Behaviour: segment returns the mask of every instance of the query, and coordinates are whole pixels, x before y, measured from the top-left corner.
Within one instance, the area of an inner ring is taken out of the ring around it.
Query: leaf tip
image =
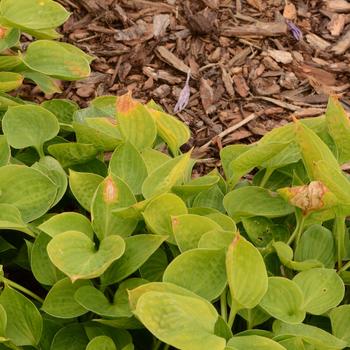
[[[118,199],[118,189],[116,184],[113,179],[109,176],[108,176],[105,181],[103,189],[103,198],[106,204],[107,203],[108,204],[116,202]]]
[[[117,100],[116,106],[117,112],[124,113],[128,113],[132,110],[137,106],[137,102],[132,98],[132,94],[130,90],[129,92],[119,97]]]

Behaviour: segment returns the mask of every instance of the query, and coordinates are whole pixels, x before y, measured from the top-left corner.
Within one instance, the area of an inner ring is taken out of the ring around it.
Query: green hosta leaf
[[[54,337],[51,345],[50,350],[86,350],[86,346],[89,344],[89,339],[86,334],[83,325],[75,323],[76,324],[71,324],[62,328],[56,333]]]
[[[110,235],[119,235],[125,237],[129,236],[134,230],[137,224],[137,220],[133,219],[124,219],[112,213],[115,209],[129,207],[137,202],[128,185],[112,173],[99,184],[94,196],[91,208],[92,224],[97,237],[101,240]]]
[[[128,294],[127,290],[135,288],[148,282],[142,279],[136,278],[132,278],[121,283],[116,293],[114,295],[112,303],[108,299],[102,292],[95,288],[91,286],[84,286],[80,288],[75,292],[74,297],[76,301],[86,309],[91,311],[101,316],[106,317],[120,318],[123,317],[132,317],[133,315],[130,309],[128,298]]]
[[[103,96],[99,96],[94,99],[91,101],[91,105],[103,111],[112,116],[116,115],[115,114],[116,108],[117,96],[111,95],[107,95]]]
[[[228,193],[224,199],[224,206],[229,215],[236,221],[244,217],[261,216],[273,218],[288,215],[294,211],[293,207],[286,203],[284,199],[277,194],[266,189],[254,186],[245,187],[239,188]]]
[[[342,305],[338,307],[333,309],[332,309],[329,315],[331,320],[332,326],[332,332],[334,336],[347,342],[347,345],[350,346],[350,305]]]
[[[157,235],[141,234],[140,235],[132,236],[125,239],[125,254],[117,261],[101,276],[102,285],[108,285],[119,282],[133,273],[145,263],[148,259],[159,247],[165,241],[166,237]]]
[[[93,338],[89,343],[86,348],[86,350],[117,350],[116,346],[112,339],[110,337],[106,336],[100,336]]]
[[[43,324],[41,315],[34,304],[20,293],[5,284],[5,287],[0,296],[0,304],[4,309],[7,316],[6,335],[15,345],[20,346],[29,345],[36,346],[39,342],[41,336]]]
[[[32,165],[32,168],[36,169],[40,171],[51,179],[57,188],[57,192],[56,197],[52,205],[54,206],[61,200],[65,193],[68,185],[68,181],[67,176],[60,164],[57,160],[49,156],[43,157],[37,162]]]
[[[48,152],[53,156],[60,162],[61,166],[65,168],[74,165],[78,164],[82,164],[92,160],[96,158],[96,157],[99,152],[100,151],[90,144],[74,143],[61,143],[57,144],[53,144],[48,147]]]
[[[234,231],[234,233],[237,229],[235,222],[228,216],[224,214],[219,212],[214,212],[216,213],[211,213],[204,215],[219,224],[222,228],[223,230],[228,231]]]
[[[269,277],[267,292],[259,304],[265,311],[275,318],[285,322],[294,324],[296,323],[300,323],[304,320],[306,313],[303,307],[304,305],[304,297],[302,291],[296,283],[286,278],[280,277]]]
[[[57,27],[64,23],[68,18],[69,14],[62,5],[54,1],[50,0],[2,0],[0,7],[0,15],[3,17],[14,26],[23,29],[27,28],[34,29],[44,29]]]
[[[285,350],[285,348],[273,340],[268,338],[256,335],[249,335],[245,336],[236,336],[232,338],[228,341],[228,346],[232,346],[233,349],[242,350],[247,350],[245,349],[254,350]]]
[[[229,231],[213,230],[207,232],[202,235],[198,243],[198,248],[217,249],[223,249],[221,248],[227,249],[232,242],[235,237],[236,233],[236,231]]]
[[[345,348],[347,344],[342,340],[319,328],[310,325],[304,324],[297,324],[293,325],[279,321],[275,321],[273,325],[273,330],[276,336],[284,335],[289,336],[298,336],[320,349],[341,349]]]
[[[141,296],[138,300],[135,312],[136,315],[149,331],[162,341],[178,348],[185,350],[201,350],[205,348],[213,350],[224,350],[226,343],[225,339],[214,335],[214,330],[218,315],[214,307],[209,303],[199,299],[170,293],[152,292],[148,292]]]
[[[301,337],[289,337],[287,338],[279,341],[280,346],[281,345],[284,346],[285,349],[290,350],[315,350],[315,347],[312,345],[308,343],[305,343]]]
[[[146,165],[148,174],[152,173],[156,169],[171,159],[167,154],[151,148],[146,148],[142,150],[141,154],[144,161]]]
[[[81,306],[74,298],[74,293],[80,288],[84,286],[90,286],[92,282],[83,280],[74,282],[73,284],[69,278],[64,278],[56,283],[50,290],[46,297],[42,306],[42,310],[47,313],[55,317],[60,318],[72,318],[80,316],[88,312],[88,310]]]
[[[8,164],[10,160],[11,154],[10,148],[4,135],[0,135],[0,167]]]
[[[181,252],[192,249],[197,248],[199,241],[203,234],[209,231],[214,230],[221,230],[221,227],[214,221],[207,217],[191,214],[186,214],[172,217],[172,227],[176,242]]]
[[[174,117],[164,112],[149,108],[148,110],[154,119],[156,123],[159,136],[165,141],[174,155],[178,154],[180,146],[184,144],[189,140],[190,136],[190,131],[188,127],[183,123],[178,120]]]
[[[23,75],[17,73],[11,72],[0,72],[0,92],[7,92],[16,89],[22,85],[23,79]]]
[[[74,112],[78,110],[78,105],[74,102],[69,100],[61,99],[50,99],[52,100],[44,101],[41,105],[41,106],[53,113],[61,124],[70,125],[72,124]],[[67,129],[70,130],[72,129]]]
[[[232,145],[229,145],[223,148],[220,152],[220,157],[222,165],[225,175],[226,179],[231,179],[234,174],[233,173],[233,166],[231,166],[231,163],[242,154],[252,148],[252,146],[243,144],[236,144]]]
[[[327,109],[325,114],[326,118],[326,123],[328,131],[332,138],[336,146],[337,154],[337,158],[341,165],[342,164],[348,162],[350,159],[350,144],[349,140],[350,134],[350,124],[349,119],[344,109],[339,101],[334,96],[330,96],[328,103]]]
[[[242,176],[248,173],[256,167],[260,165],[268,160],[274,156],[287,147],[288,143],[271,143],[267,144],[259,144],[256,146],[251,148],[234,159],[230,164],[231,170],[233,175],[230,181],[231,185],[235,185],[239,180]]]
[[[166,193],[158,196],[151,200],[144,211],[143,216],[147,226],[153,233],[160,235],[168,236],[167,241],[174,244],[176,243],[173,235],[172,228],[172,224],[171,217],[176,215],[187,214],[187,208],[184,202],[179,197],[174,194],[170,193]]]
[[[29,229],[28,229],[26,224],[23,222],[20,211],[14,205],[6,204],[0,204],[0,229],[7,229],[20,231],[31,234]]]
[[[130,143],[123,144],[115,150],[109,163],[109,171],[117,176],[126,182],[132,190],[134,194],[140,194],[141,192],[143,182],[147,176],[147,168],[141,155],[137,149]]]
[[[40,225],[37,227],[51,237],[53,237],[61,233],[72,230],[81,232],[91,239],[93,239],[93,235],[94,235],[92,227],[90,222],[87,217],[81,214],[74,212],[66,212],[58,214],[51,217]]]
[[[15,67],[19,66],[22,62],[21,58],[18,56],[0,56],[0,67],[1,71],[10,71],[14,69]],[[1,44],[1,40],[3,39],[0,39],[0,46]],[[22,72],[20,73],[24,75],[24,73]]]
[[[69,173],[69,182],[70,188],[74,196],[81,206],[90,213],[94,195],[100,183],[104,180],[102,176],[93,173],[77,172],[70,170]]]
[[[68,276],[73,282],[79,279],[89,279],[97,277],[103,274],[106,269],[116,260],[120,258],[123,254],[125,249],[125,245],[124,241],[121,237],[116,235],[107,237],[101,241],[97,250],[93,241],[87,237],[84,233],[76,231],[67,231],[54,237],[49,243],[47,247],[48,253],[51,260],[55,265]]]
[[[9,165],[0,167],[0,203],[11,204],[18,208],[21,213],[24,222],[32,221],[46,213],[53,203],[56,197],[57,189],[53,182],[49,178],[38,171],[21,165]]]
[[[182,185],[173,187],[173,191],[179,194],[179,195],[188,196],[200,193],[200,192],[205,191],[211,188],[216,184],[219,182],[220,178],[217,176],[211,176],[206,176],[200,177],[193,179],[190,181]]]
[[[274,247],[278,256],[282,264],[293,270],[300,271],[321,267],[323,267],[323,264],[319,261],[314,259],[302,261],[293,261],[293,251],[291,247],[287,244],[283,242],[278,241],[273,243],[273,247]]]
[[[236,236],[229,247],[226,256],[226,267],[228,282],[233,300],[238,304],[238,308],[252,308],[259,304],[268,289],[268,279],[264,261],[258,250],[249,242],[239,235]]]
[[[303,233],[295,251],[295,260],[299,261],[303,261],[311,259],[317,260],[323,263],[325,267],[329,268],[333,268],[335,263],[335,247],[333,235],[331,231],[324,227],[320,225],[314,225],[310,227]]]
[[[170,191],[173,186],[181,184],[187,174],[188,169],[190,165],[190,157],[191,153],[189,152],[187,153],[172,159],[168,161],[150,173],[143,183],[142,188],[143,197],[148,198]]]
[[[264,311],[263,309],[258,306],[251,309],[242,309],[237,313],[247,321],[248,329],[252,329],[256,326],[261,324],[268,320],[271,316]]]
[[[176,257],[168,266],[164,272],[163,281],[173,283],[191,291],[210,301],[215,299],[221,295],[227,284],[227,280],[225,266],[225,252],[221,249],[194,249],[185,252]]]
[[[24,106],[10,107],[3,118],[2,124],[4,133],[10,146],[19,149],[32,146],[41,151],[43,144],[57,135],[59,130],[59,125],[57,119],[54,114],[39,106],[33,105],[26,105]]]
[[[301,272],[292,279],[301,289],[304,295],[304,306],[307,312],[316,315],[320,315],[337,306],[341,302],[344,297],[345,289],[343,281],[338,275],[335,270],[320,268],[316,268]]]
[[[117,110],[117,116],[118,126],[124,140],[133,144],[137,149],[141,150],[148,147],[152,147],[157,135],[157,128],[154,120],[145,106],[140,103],[132,99],[130,94],[128,94],[118,97],[116,106]]]
[[[35,71],[63,80],[78,80],[89,76],[90,70],[89,61],[83,52],[69,44],[46,40],[40,40],[33,42],[29,45],[23,61],[28,67]]]
[[[15,28],[6,28],[4,27],[2,28],[6,30],[6,33],[4,37],[0,39],[0,52],[1,52],[16,45],[18,43],[21,34],[19,29]]]
[[[222,191],[221,190],[219,185],[215,185],[210,188],[210,189],[203,191],[196,196],[193,202],[193,207],[200,207],[213,208],[219,211],[224,212],[225,212],[225,210],[223,204],[224,195]]]
[[[25,78],[31,80],[38,85],[39,88],[46,94],[51,94],[60,93],[62,92],[60,88],[59,83],[57,80],[50,77],[42,73],[33,71],[24,71],[22,73]]]
[[[168,260],[166,252],[162,249],[160,248],[155,251],[145,263],[139,269],[141,277],[151,282],[161,281],[163,277],[163,274],[165,270],[168,265]]]

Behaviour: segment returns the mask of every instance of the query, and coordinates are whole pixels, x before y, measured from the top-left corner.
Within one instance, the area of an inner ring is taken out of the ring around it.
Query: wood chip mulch
[[[62,29],[63,40],[73,43],[96,58],[92,64],[92,74],[90,78],[68,84],[63,96],[75,100],[83,107],[94,97],[106,94],[120,95],[132,89],[134,98],[146,101],[152,98],[171,114],[191,69],[189,104],[176,116],[190,126],[193,136],[186,148],[195,147],[196,156],[205,158],[205,164],[210,167],[218,165],[218,151],[225,145],[240,142],[251,143],[272,129],[290,121],[293,115],[298,118],[316,116],[324,112],[328,94],[337,94],[347,109],[350,105],[350,51],[350,2],[343,0],[245,0],[165,0],[161,1],[139,0],[58,0],[73,13]]]

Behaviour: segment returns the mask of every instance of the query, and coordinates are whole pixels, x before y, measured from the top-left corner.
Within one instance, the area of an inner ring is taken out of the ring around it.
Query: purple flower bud
[[[303,34],[299,27],[291,21],[290,20],[286,20],[288,27],[292,34],[295,39],[299,41],[302,40],[303,36]]]
[[[174,113],[177,113],[182,111],[187,105],[189,101],[190,95],[190,88],[189,83],[191,75],[191,70],[189,70],[187,74],[187,77],[185,85],[183,89],[181,90],[179,98],[176,104],[174,109]]]

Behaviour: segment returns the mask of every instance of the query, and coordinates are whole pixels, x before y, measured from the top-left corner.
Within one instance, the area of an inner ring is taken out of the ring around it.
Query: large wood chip
[[[170,16],[167,14],[158,14],[160,15],[155,15],[153,19],[153,34],[155,38],[160,38],[164,36],[167,29],[170,24]]]
[[[200,96],[202,104],[206,114],[210,114],[216,111],[216,107],[214,103],[214,93],[212,88],[209,83],[209,81],[203,78],[201,78],[200,83]]]
[[[236,26],[226,27],[222,29],[221,35],[231,37],[270,37],[285,35],[287,32],[287,24],[283,22],[275,22],[269,23],[261,22],[257,22],[249,25],[240,26]]]
[[[285,8],[284,6],[283,17],[285,17],[287,19],[292,20],[292,21],[296,19],[297,15],[297,11],[295,5],[292,3],[288,3],[290,2],[286,3]]]
[[[340,55],[344,54],[346,50],[350,48],[350,28],[338,41],[331,49],[336,55]]]
[[[149,67],[145,66],[144,68],[143,66],[143,72],[146,76],[155,80],[155,81],[162,80],[167,82],[173,85],[179,84],[183,81],[180,77],[176,77],[169,73],[169,72],[162,70],[156,70],[151,67]]]
[[[167,49],[167,48],[163,46],[159,46],[155,49],[160,58],[161,59],[174,68],[182,72],[187,74],[190,69],[185,63]]]
[[[188,22],[189,26],[194,33],[199,34],[207,34],[213,32],[215,28],[215,23],[217,18],[217,14],[216,12],[209,9],[210,8],[205,8],[204,10],[188,16]]]
[[[314,48],[318,50],[326,50],[331,45],[329,42],[318,36],[315,34],[311,33],[306,35],[306,41]]]
[[[133,1],[127,0],[122,0],[123,3],[125,7],[131,8],[136,10],[153,8],[159,11],[164,12],[172,12],[175,10],[175,6],[161,2],[157,1],[139,0],[131,0]]]
[[[271,49],[270,48],[267,52],[269,56],[273,58],[276,61],[280,63],[286,64],[290,64],[293,60],[293,57],[291,53],[287,51]]]
[[[202,0],[205,5],[214,10],[218,9],[219,7],[219,0]]]
[[[148,40],[153,37],[153,25],[147,23],[143,21],[139,21],[138,23],[126,29],[122,30],[117,30],[114,35],[115,40],[118,41],[133,41],[135,40],[140,41],[144,41]]]
[[[235,89],[240,96],[243,97],[247,97],[249,93],[249,87],[246,82],[246,81],[242,75],[235,75],[234,74],[233,79],[235,85]]]
[[[235,92],[233,86],[233,81],[230,75],[223,66],[222,68],[221,66],[222,72],[222,79],[226,90],[230,97],[234,97],[235,96]]]
[[[332,36],[339,36],[342,32],[344,28],[346,21],[346,16],[343,14],[333,14],[330,21],[327,26],[327,28],[330,32]]]
[[[256,9],[260,11],[264,10],[263,9],[263,7],[262,0],[247,0],[247,3]]]
[[[340,12],[338,13],[350,12],[350,3],[345,0],[327,0],[327,9],[333,12]]]

